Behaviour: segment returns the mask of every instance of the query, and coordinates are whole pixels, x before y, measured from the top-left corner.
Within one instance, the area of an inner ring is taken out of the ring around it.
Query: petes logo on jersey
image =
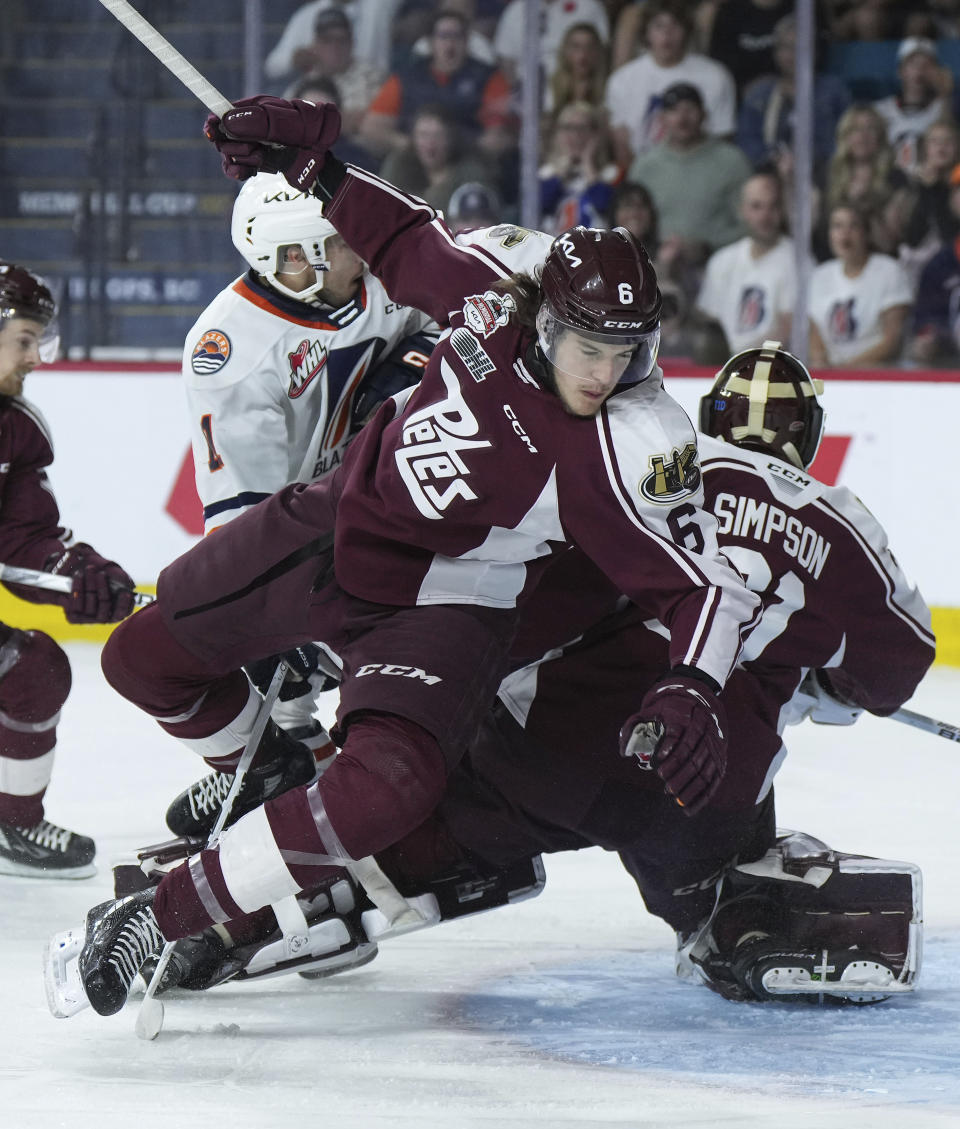
[[[324,368],[327,362],[327,349],[318,341],[311,342],[305,338],[294,351],[287,354],[290,365],[290,383],[288,389],[288,397],[292,399],[299,397],[313,380]]]
[[[670,504],[696,491],[700,484],[701,476],[696,445],[690,442],[681,450],[674,448],[669,457],[661,454],[650,456],[649,462],[652,471],[641,481],[639,489],[642,495],[650,501],[662,504]]]
[[[219,330],[210,330],[203,334],[194,348],[191,359],[191,366],[194,372],[199,375],[206,375],[216,372],[225,365],[231,354],[232,348],[229,338]]]
[[[511,295],[488,291],[481,295],[474,295],[466,297],[462,315],[470,329],[486,338],[499,328],[506,325],[512,312],[516,310],[516,303]]]
[[[471,439],[479,432],[479,423],[467,406],[452,366],[445,359],[441,361],[440,372],[447,390],[447,398],[416,411],[404,420],[402,446],[394,453],[398,470],[412,500],[421,514],[429,519],[441,519],[445,510],[454,499],[475,500],[477,496],[466,481],[471,471],[462,457],[462,452],[493,446],[489,440]]]

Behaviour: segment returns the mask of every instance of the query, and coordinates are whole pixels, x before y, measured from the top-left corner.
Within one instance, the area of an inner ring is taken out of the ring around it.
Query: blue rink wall
[[[98,364],[60,364],[36,371],[27,379],[25,394],[45,416],[54,438],[55,461],[49,473],[65,525],[104,554],[117,560],[145,591],[155,591],[155,578],[164,565],[194,544],[199,536],[199,505],[192,485],[185,402],[176,365]],[[851,487],[886,527],[894,553],[932,607],[938,663],[960,666],[960,585],[954,567],[960,555],[960,526],[954,450],[960,407],[960,373],[888,371],[820,372],[827,386],[822,400],[827,418],[825,442],[814,470],[822,478]],[[105,640],[110,628],[67,625],[60,608],[23,602],[0,587],[0,619],[15,626],[39,628],[59,639]],[[695,420],[699,399],[709,387],[711,372],[667,357],[663,363],[668,389]]]

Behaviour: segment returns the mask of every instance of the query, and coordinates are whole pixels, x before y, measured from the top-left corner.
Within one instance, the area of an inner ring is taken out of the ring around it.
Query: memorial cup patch
[[[510,314],[516,310],[516,303],[511,295],[488,291],[481,295],[474,295],[466,297],[463,309],[463,315],[468,328],[485,338],[489,336],[499,328],[507,324]]]

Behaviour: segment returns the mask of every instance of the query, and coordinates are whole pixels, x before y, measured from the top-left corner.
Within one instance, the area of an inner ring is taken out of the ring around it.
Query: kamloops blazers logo
[[[485,338],[508,323],[510,314],[516,310],[516,303],[512,296],[488,291],[481,295],[467,296],[462,312],[466,323],[473,332]]]
[[[471,439],[479,432],[479,423],[467,406],[455,374],[448,361],[442,359],[440,370],[447,392],[447,399],[413,412],[404,422],[401,447],[394,454],[399,473],[414,503],[421,514],[429,519],[442,519],[444,511],[454,499],[475,500],[476,495],[465,481],[471,472],[460,454],[469,450],[492,447],[491,441]]]
[[[225,365],[231,354],[231,344],[227,335],[217,330],[205,331],[192,351],[191,366],[196,375],[208,375],[217,371]]]
[[[305,338],[299,345],[295,351],[288,354],[290,366],[290,382],[287,396],[292,399],[299,397],[316,376],[322,371],[327,362],[327,349],[318,341],[311,342]]]
[[[674,448],[670,457],[661,454],[650,456],[649,461],[651,471],[641,482],[639,488],[643,497],[655,503],[670,504],[696,491],[700,485],[701,474],[698,462],[698,452],[695,443],[689,443],[681,450]]]

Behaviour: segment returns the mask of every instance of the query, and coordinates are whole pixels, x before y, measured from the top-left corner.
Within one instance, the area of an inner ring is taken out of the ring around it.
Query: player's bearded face
[[[44,327],[41,323],[25,318],[17,317],[0,321],[0,395],[13,396],[21,394],[26,375],[40,363],[39,346]]]
[[[568,414],[583,417],[593,417],[616,387],[634,354],[635,347],[631,345],[599,343],[571,331],[565,331],[557,343],[553,354],[551,368],[556,392]]]

